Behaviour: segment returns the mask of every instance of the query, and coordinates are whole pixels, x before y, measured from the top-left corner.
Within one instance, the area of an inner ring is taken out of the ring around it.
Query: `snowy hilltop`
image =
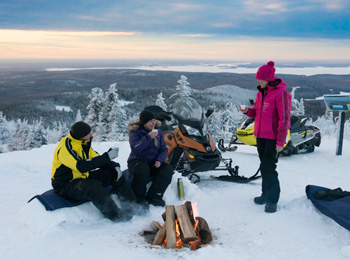
[[[305,187],[310,184],[331,188],[340,187],[344,190],[350,190],[350,141],[344,139],[343,156],[335,156],[336,139],[324,137],[320,146],[312,153],[279,158],[278,169],[281,186],[281,196],[277,212],[273,214],[264,213],[264,207],[253,204],[253,197],[260,194],[261,180],[256,180],[248,184],[229,183],[211,179],[209,175],[222,175],[228,173],[212,171],[200,174],[202,181],[198,184],[193,184],[184,176],[185,199],[195,204],[201,217],[206,219],[212,232],[213,240],[210,244],[196,251],[152,248],[138,233],[148,228],[153,219],[162,223],[161,215],[165,208],[151,206],[149,215],[135,217],[128,223],[114,223],[104,218],[92,204],[88,203],[72,208],[64,208],[49,213],[37,199],[27,203],[30,198],[51,189],[50,180],[51,163],[55,144],[46,145],[29,151],[19,151],[0,154],[0,163],[2,171],[0,177],[0,212],[2,220],[0,226],[1,237],[0,250],[0,258],[6,260],[37,259],[35,260],[60,259],[143,259],[215,259],[219,260],[236,259],[245,260],[252,259],[287,260],[316,259],[320,260],[337,259],[350,259],[350,232],[318,211],[306,197]],[[255,146],[239,146],[238,151],[222,153],[224,158],[232,158],[234,164],[240,166],[240,174],[250,176],[257,170],[259,161]],[[93,143],[93,148],[101,153],[116,145],[120,148],[119,157],[114,160],[121,163],[122,170],[126,168],[126,162],[130,149],[127,141]],[[173,179],[164,197],[168,205],[179,205],[184,202],[178,199],[176,184],[180,174],[175,172]]]

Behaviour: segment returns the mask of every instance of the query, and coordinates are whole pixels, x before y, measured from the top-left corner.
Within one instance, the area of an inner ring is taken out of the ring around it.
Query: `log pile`
[[[152,230],[143,231],[142,234],[147,242],[154,246],[166,248],[190,248],[195,250],[211,242],[212,240],[211,232],[209,228],[208,224],[204,218],[194,216],[193,211],[192,203],[186,200],[186,203],[178,206],[168,205],[165,208],[165,212],[161,215],[165,223],[161,224],[154,220],[151,225]]]

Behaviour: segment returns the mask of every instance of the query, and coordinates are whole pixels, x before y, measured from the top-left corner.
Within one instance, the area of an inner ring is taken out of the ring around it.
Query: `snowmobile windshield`
[[[176,119],[182,131],[191,136],[198,136],[203,137],[207,134],[204,128],[204,115],[202,106],[198,102],[198,101],[191,97],[187,96],[176,99],[172,106],[171,110],[175,119]]]
[[[171,112],[182,117],[186,120],[195,121],[201,121],[202,119],[203,109],[196,99],[193,98],[188,96],[183,96],[185,97],[177,98],[171,106]]]

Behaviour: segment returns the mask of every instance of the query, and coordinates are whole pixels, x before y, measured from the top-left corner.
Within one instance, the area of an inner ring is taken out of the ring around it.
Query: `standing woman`
[[[160,126],[160,122],[156,120],[154,116],[151,112],[145,110],[140,113],[139,120],[129,123],[129,141],[131,149],[131,152],[128,159],[128,165],[129,173],[133,175],[132,188],[137,198],[138,203],[148,202],[146,203],[156,206],[165,206],[165,202],[163,199],[164,192],[165,192],[172,179],[173,171],[171,166],[165,162],[168,154],[168,149],[162,134],[161,130],[155,128]],[[148,192],[147,189],[147,185],[152,176],[153,180]]]
[[[269,61],[268,63],[260,67],[256,74],[256,78],[259,84],[255,103],[253,108],[239,109],[250,118],[255,118],[254,129],[254,135],[257,140],[257,148],[260,160],[260,169],[262,177],[262,192],[261,196],[253,198],[255,203],[261,205],[265,204],[265,212],[271,213],[276,212],[280,193],[280,186],[276,169],[278,160],[278,153],[283,150],[284,145],[290,125],[291,103],[291,95],[286,89],[286,83],[281,79],[275,77],[274,61]]]

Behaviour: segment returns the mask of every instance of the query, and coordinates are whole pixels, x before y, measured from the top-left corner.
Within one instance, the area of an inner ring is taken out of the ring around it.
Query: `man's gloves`
[[[115,168],[116,172],[117,170],[118,176],[117,180],[119,180],[122,175],[123,175],[121,170],[120,167],[121,166],[116,166]]]
[[[112,160],[117,157],[118,157],[119,149],[118,147],[114,148],[110,148],[107,153],[108,153],[108,155],[110,159],[111,160]]]

